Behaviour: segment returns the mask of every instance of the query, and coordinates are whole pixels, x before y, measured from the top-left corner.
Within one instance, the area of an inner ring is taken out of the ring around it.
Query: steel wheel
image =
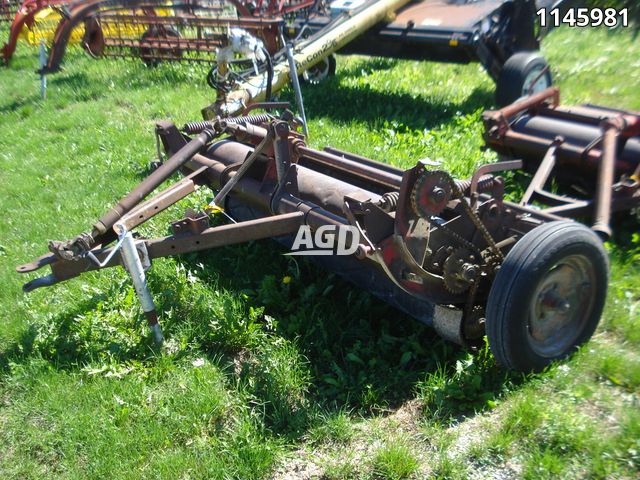
[[[525,97],[531,95],[541,92],[552,86],[551,78],[544,73],[548,66],[540,64],[536,64],[525,76],[522,87],[521,97]]]
[[[584,329],[585,323],[594,307],[594,294],[593,289],[596,284],[596,275],[594,267],[584,255],[572,255],[563,259],[549,270],[542,280],[533,296],[529,314],[529,333],[531,346],[536,353],[546,358],[555,358],[573,346],[579,333]]]
[[[501,107],[508,105],[524,97],[543,91],[553,84],[552,77],[546,60],[537,51],[524,51],[513,54],[505,63],[496,84],[496,103]]]

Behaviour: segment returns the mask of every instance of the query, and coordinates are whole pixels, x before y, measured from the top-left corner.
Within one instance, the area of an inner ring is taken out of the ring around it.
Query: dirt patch
[[[314,460],[309,453],[302,450],[299,450],[293,453],[293,458],[290,458],[288,462],[276,470],[273,477],[274,480],[317,480],[323,478],[324,473],[324,469],[314,462]]]

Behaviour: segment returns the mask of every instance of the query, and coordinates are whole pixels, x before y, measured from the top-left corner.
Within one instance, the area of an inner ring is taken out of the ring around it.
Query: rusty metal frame
[[[536,202],[546,205],[545,212],[566,217],[592,216],[592,229],[607,240],[612,234],[610,223],[612,212],[627,210],[640,206],[640,186],[637,173],[640,169],[640,161],[634,165],[622,159],[619,150],[623,140],[640,135],[640,114],[606,109],[583,108],[565,109],[560,107],[559,89],[553,87],[498,111],[485,112],[483,118],[485,125],[485,138],[489,146],[506,155],[512,157],[520,152],[536,149],[542,154],[541,159],[533,164],[533,176],[519,204],[527,207]],[[559,136],[549,139],[523,132],[517,125],[523,116],[564,120],[568,124],[596,126],[600,132],[589,144],[581,145]],[[595,190],[582,199],[550,192],[544,188],[548,181],[561,167],[580,165],[590,170],[596,178]]]
[[[19,35],[25,25],[32,29],[36,13],[47,8],[62,8],[64,14],[56,29],[47,64],[41,73],[52,73],[59,69],[72,31],[76,26],[84,23],[88,31],[85,35],[84,46],[93,56],[130,56],[140,49],[147,49],[156,61],[183,60],[182,52],[213,53],[219,44],[208,39],[173,38],[162,34],[165,29],[185,25],[199,30],[219,26],[234,26],[245,29],[262,38],[268,51],[272,54],[281,47],[279,33],[283,24],[283,16],[309,9],[317,0],[282,0],[278,2],[270,1],[257,7],[242,0],[226,0],[238,11],[238,17],[215,17],[210,14],[213,7],[189,0],[172,0],[168,2],[159,0],[24,0],[14,17],[8,40],[2,50],[4,63],[8,64],[15,50]],[[103,37],[101,24],[116,23],[123,25],[145,25],[157,28],[160,34],[142,40],[134,38],[111,39]],[[179,13],[169,16],[156,15],[156,9],[174,9]],[[191,61],[212,61],[211,57],[206,59],[193,56],[187,59]],[[132,53],[123,53],[126,48]]]
[[[459,182],[446,175],[451,187],[448,200],[443,203],[440,222],[417,214],[410,200],[415,191],[428,196],[434,192],[420,190],[420,178],[429,174],[421,162],[407,172],[388,166],[377,169],[376,161],[311,149],[305,145],[304,138],[282,120],[261,121],[264,117],[254,117],[257,124],[245,122],[200,122],[185,126],[185,131],[200,132],[193,138],[186,137],[171,124],[159,123],[158,131],[166,150],[173,154],[168,160],[93,224],[92,230],[67,241],[50,243],[50,253],[17,268],[19,273],[29,273],[48,265],[52,274],[25,283],[25,291],[52,285],[76,277],[87,271],[120,265],[119,241],[114,247],[107,247],[123,232],[128,232],[204,185],[219,191],[212,203],[223,208],[226,194],[247,205],[252,205],[261,213],[257,218],[219,227],[207,227],[207,217],[190,211],[184,219],[172,223],[175,235],[139,241],[140,256],[148,260],[258,239],[293,234],[303,224],[314,230],[326,226],[353,225],[360,233],[350,241],[361,261],[381,271],[381,275],[401,292],[422,300],[465,308],[483,302],[486,295],[449,289],[446,279],[430,259],[451,242],[451,235],[477,252],[477,258],[503,257],[498,244],[510,247],[506,239],[535,227],[555,217],[537,213],[505,201],[502,197],[501,182],[485,173],[514,168],[520,164],[499,164],[484,168],[469,181]],[[187,176],[146,201],[141,201],[178,169]],[[383,209],[383,195],[396,196],[395,207]],[[497,264],[483,260],[480,268],[489,276]],[[475,333],[473,338],[462,336],[457,340],[471,343],[479,339]],[[158,315],[144,310],[155,326]],[[215,138],[224,134],[229,138],[210,143]],[[477,325],[469,325],[470,331],[481,331]]]
[[[131,11],[131,15],[121,20],[132,19],[151,25],[157,20],[157,24],[163,27],[167,22],[161,17],[150,13],[159,8],[182,8],[187,9],[192,13],[191,17],[187,16],[180,18],[188,23],[200,22],[194,26],[219,25],[236,25],[251,29],[255,31],[272,32],[270,36],[275,38],[276,27],[281,24],[281,19],[257,19],[253,17],[245,4],[238,0],[227,0],[234,6],[241,16],[237,18],[220,18],[218,22],[214,19],[199,18],[195,16],[198,6],[185,1],[165,2],[155,0],[91,0],[84,2],[79,2],[69,6],[69,15],[59,23],[56,30],[46,66],[42,69],[41,73],[53,73],[59,69],[72,31],[78,24],[106,15],[104,19],[114,18],[118,11]],[[159,38],[154,41],[153,37],[144,48],[168,51],[193,47],[197,50],[199,45],[191,44],[184,42],[176,44],[171,38]],[[179,59],[164,55],[162,59]],[[130,47],[135,47],[133,42]]]
[[[304,214],[300,212],[293,212],[272,217],[208,228],[198,233],[182,233],[143,241],[149,260],[204,250],[256,240],[295,233],[303,222]],[[46,265],[50,266],[52,274],[26,283],[22,288],[26,293],[42,287],[51,286],[78,276],[86,272],[120,266],[122,261],[120,253],[112,247],[92,250],[93,254],[100,263],[111,257],[103,267],[87,256],[73,261],[61,259],[52,254],[48,254],[30,263],[22,265],[17,268],[18,273],[27,273],[32,272]]]
[[[446,172],[431,169],[422,161],[406,171],[337,149],[316,150],[306,145],[304,136],[298,133],[291,111],[278,116],[262,115],[189,123],[180,130],[170,122],[159,122],[156,131],[170,158],[97,220],[89,230],[68,241],[49,243],[49,253],[16,268],[19,273],[30,273],[48,265],[52,273],[24,284],[25,292],[65,281],[89,271],[116,266],[123,262],[131,274],[151,327],[158,331],[157,316],[142,273],[137,284],[131,268],[132,260],[144,261],[259,239],[292,235],[304,224],[313,231],[347,225],[356,231],[347,241],[354,249],[356,261],[368,270],[370,285],[385,285],[386,299],[403,310],[413,302],[440,306],[443,317],[435,327],[449,339],[470,346],[479,343],[484,333],[483,316],[492,282],[509,250],[528,232],[545,223],[595,210],[594,230],[607,237],[611,211],[640,206],[640,114],[592,108],[561,109],[558,90],[553,89],[500,111],[484,113],[487,144],[511,160],[480,166],[469,180],[456,180]],[[174,235],[140,240],[132,246],[131,230],[205,185],[215,194],[211,204],[239,223],[210,227],[207,214],[188,210],[184,218],[171,223]],[[595,179],[595,188],[583,199],[574,199],[544,190],[547,181],[560,170],[571,170],[577,157]],[[497,173],[522,169],[533,166],[533,178],[519,203],[504,199],[504,181]],[[562,118],[565,136],[550,139],[527,130],[526,120],[539,117],[545,125]],[[569,135],[575,123],[589,126],[594,137],[578,143]],[[185,177],[145,201],[162,183],[179,170]],[[637,159],[623,161],[628,142],[637,144]],[[121,245],[130,246],[121,256]],[[547,203],[546,209],[533,202]]]

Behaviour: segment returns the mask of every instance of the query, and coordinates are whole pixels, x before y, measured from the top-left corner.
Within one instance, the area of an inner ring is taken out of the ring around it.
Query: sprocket
[[[411,204],[414,211],[417,215],[423,218],[428,218],[432,216],[438,215],[444,210],[452,195],[451,178],[447,172],[435,170],[423,170],[420,174],[415,183],[411,192]]]
[[[476,342],[483,337],[485,330],[485,309],[481,306],[477,305],[472,308],[469,316],[465,320],[463,328],[464,335],[466,340],[472,342]]]
[[[479,268],[476,263],[477,260],[472,251],[466,248],[462,247],[454,250],[444,263],[443,273],[444,285],[451,293],[457,294],[465,292],[473,283],[479,272]]]

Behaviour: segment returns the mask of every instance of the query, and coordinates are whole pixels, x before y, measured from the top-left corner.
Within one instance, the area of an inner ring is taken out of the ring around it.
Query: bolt
[[[444,189],[440,187],[434,187],[431,193],[432,197],[436,202],[440,202],[444,200],[446,195],[446,193]]]
[[[369,246],[367,245],[359,244],[357,249],[355,253],[356,258],[360,260],[362,260],[373,253],[373,249]]]
[[[279,122],[275,124],[274,129],[276,136],[277,136],[283,139],[287,137],[289,131],[288,124],[284,122]]]
[[[464,280],[468,282],[472,282],[476,279],[478,271],[477,270],[477,266],[474,264],[466,263],[462,266],[461,275]]]

